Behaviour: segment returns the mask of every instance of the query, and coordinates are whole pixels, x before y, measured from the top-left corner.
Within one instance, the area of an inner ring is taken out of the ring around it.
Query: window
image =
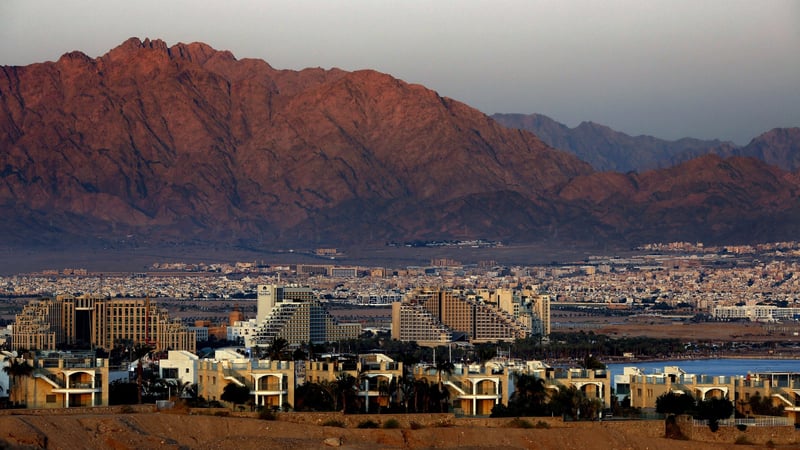
[[[46,403],[56,403],[57,399],[56,400],[56,395],[46,395]]]

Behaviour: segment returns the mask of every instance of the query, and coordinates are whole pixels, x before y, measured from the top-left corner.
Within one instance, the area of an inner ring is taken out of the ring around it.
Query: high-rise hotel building
[[[418,289],[408,294],[403,301],[393,304],[392,317],[392,338],[405,341],[416,341],[422,345],[436,345],[458,334],[465,335],[468,340],[474,343],[504,341],[512,341],[518,338],[524,338],[541,332],[542,320],[531,320],[531,314],[516,314],[511,304],[512,297],[509,292],[509,304],[503,308],[497,301],[493,302],[476,295],[448,289]],[[549,319],[549,303],[547,314]]]
[[[295,287],[271,285],[258,285],[257,290],[257,325],[258,329],[253,340],[256,345],[269,345],[277,338],[283,338],[291,345],[332,342],[358,338],[361,332],[361,325],[357,323],[351,324],[340,324],[327,310],[322,302],[320,302],[313,290],[307,287]]]
[[[145,344],[153,346],[155,350],[184,350],[193,352],[197,349],[195,333],[189,330],[178,320],[170,320],[166,310],[150,304],[149,299],[107,298],[88,295],[74,296],[62,295],[55,298],[44,298],[32,301],[17,315],[12,334],[12,345],[14,349],[51,350],[61,347],[88,348],[101,348],[109,350],[118,345]]]

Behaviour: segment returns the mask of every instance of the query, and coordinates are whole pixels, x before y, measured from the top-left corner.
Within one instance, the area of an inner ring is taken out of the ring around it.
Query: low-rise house
[[[204,359],[198,361],[197,381],[198,385],[198,395],[208,400],[220,401],[225,387],[229,383],[249,387],[252,398],[252,406],[257,407],[283,408],[290,404],[294,401],[295,380],[295,367],[293,361],[261,360],[253,360],[242,357],[234,359]]]
[[[108,359],[96,358],[94,352],[71,353],[67,352],[47,352],[34,355],[33,359],[17,359],[16,363],[30,365],[30,371],[23,375],[12,376],[12,396],[16,402],[30,408],[60,408],[106,406],[109,404],[109,368]]]
[[[403,377],[403,364],[395,361],[384,354],[376,353],[357,355],[326,355],[315,361],[307,361],[305,369],[305,381],[316,383],[332,383],[343,376],[351,376],[355,378],[357,383],[357,396],[360,400],[365,412],[375,412],[388,405],[392,393],[390,387]]]

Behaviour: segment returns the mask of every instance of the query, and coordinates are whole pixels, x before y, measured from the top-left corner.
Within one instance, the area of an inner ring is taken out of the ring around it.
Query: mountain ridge
[[[773,165],[794,171],[800,169],[800,128],[775,128],[755,137],[746,145],[740,146],[733,143],[716,139],[704,140],[687,137],[670,141],[647,135],[634,136],[591,121],[585,121],[571,128],[543,114],[506,114],[498,113],[491,116],[503,125],[533,132],[550,146],[571,152],[600,171],[637,172],[671,167],[694,158],[708,154],[717,154],[723,156],[747,156],[754,157]]]
[[[700,159],[678,171],[631,174],[599,173],[572,154],[549,147],[531,132],[507,128],[473,108],[423,87],[371,70],[349,72],[336,69],[279,70],[258,59],[240,59],[201,43],[167,45],[164,41],[132,38],[96,59],[73,51],[52,62],[0,69],[0,237],[24,245],[71,241],[95,245],[132,239],[157,243],[220,242],[257,248],[298,243],[313,245],[346,245],[423,239],[482,238],[520,242],[605,239],[623,243],[668,236],[696,240],[781,238],[795,232],[794,217],[798,217],[797,177],[749,159]],[[783,216],[793,220],[781,226],[754,229],[751,223],[777,223]],[[722,184],[703,179],[731,173]]]

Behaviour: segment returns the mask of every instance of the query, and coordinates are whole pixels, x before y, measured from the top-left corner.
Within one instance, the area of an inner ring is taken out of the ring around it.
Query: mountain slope
[[[261,60],[237,60],[228,52],[218,52],[203,44],[167,46],[163,41],[131,39],[96,60],[76,51],[65,55],[56,62],[1,68],[0,145],[0,204],[5,212],[1,230],[7,238],[48,240],[60,236],[93,236],[108,240],[130,233],[160,240],[181,240],[353,242],[365,238],[367,230],[373,239],[441,237],[463,232],[465,224],[458,216],[448,220],[440,205],[455,205],[491,193],[514,191],[527,208],[535,210],[540,197],[576,176],[592,172],[589,166],[568,154],[548,148],[532,134],[506,129],[472,108],[417,85],[411,85],[377,72],[309,69],[298,72],[275,70]],[[491,233],[494,237],[519,235],[519,224],[475,226],[470,233]],[[413,217],[417,208],[427,211],[426,218]]]
[[[550,148],[530,132],[506,128],[471,107],[379,72],[308,69],[300,71],[277,70],[260,60],[242,59],[200,43],[167,46],[163,41],[131,39],[97,59],[74,51],[53,62],[0,69],[0,238],[6,243],[25,246],[68,242],[79,245],[219,243],[259,248],[301,244],[358,245],[392,240],[481,238],[522,242],[590,240],[624,243],[686,239],[719,242],[794,239],[800,223],[799,176],[750,158],[701,157],[672,168],[639,174],[599,173],[571,154]],[[748,145],[749,151],[778,159],[795,155],[795,131],[774,131]],[[586,123],[586,133],[613,136],[609,129]],[[702,148],[703,142],[691,142],[683,148]],[[564,131],[550,122],[551,135]]]

